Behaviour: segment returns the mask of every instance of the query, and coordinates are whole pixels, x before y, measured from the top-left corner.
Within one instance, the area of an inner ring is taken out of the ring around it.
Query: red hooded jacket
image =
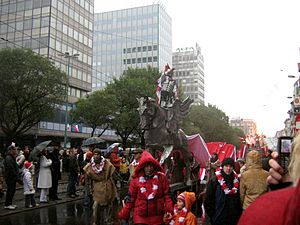
[[[290,187],[266,193],[261,196],[251,203],[249,207],[245,210],[240,219],[238,225],[293,225],[300,225],[300,181],[298,181],[297,187]]]
[[[133,218],[134,224],[139,223],[143,224],[154,225],[163,224],[163,217],[166,212],[173,213],[172,200],[168,194],[169,190],[169,184],[164,173],[162,172],[163,170],[159,163],[155,160],[149,152],[144,151],[141,156],[139,164],[136,168],[131,180],[129,190],[130,196],[130,200],[123,208],[119,213],[119,218],[126,220],[128,220],[130,216],[130,212],[133,207]],[[141,180],[144,180],[144,168],[148,163],[152,163],[155,168],[154,176],[151,177],[145,180],[145,184],[141,186]],[[158,179],[157,186],[157,191],[155,191],[154,198],[150,199],[148,194],[153,193],[154,187],[155,179]],[[147,191],[142,194],[142,188],[145,187]]]

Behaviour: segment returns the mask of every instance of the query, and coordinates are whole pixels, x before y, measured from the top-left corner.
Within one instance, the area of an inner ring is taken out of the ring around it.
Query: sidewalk
[[[49,203],[39,203],[39,193],[35,193],[35,199],[39,206],[32,208],[25,208],[25,200],[23,192],[23,186],[18,184],[17,185],[16,192],[13,199],[13,204],[17,205],[17,208],[14,210],[4,209],[5,198],[5,194],[1,199],[0,197],[0,217],[11,215],[22,212],[27,211],[33,210],[39,208],[48,207],[53,205],[60,204],[73,201],[76,201],[83,198],[82,186],[77,186],[77,192],[79,195],[79,197],[73,198],[68,197],[67,194],[67,174],[63,174],[62,176],[62,180],[59,181],[58,190],[58,197],[62,199],[63,200],[49,201]]]

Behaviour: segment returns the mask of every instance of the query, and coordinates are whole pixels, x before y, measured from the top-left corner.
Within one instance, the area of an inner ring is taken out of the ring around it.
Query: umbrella
[[[99,137],[90,137],[83,141],[82,146],[86,146],[95,145],[100,143],[104,143],[106,141]]]
[[[30,154],[30,159],[34,160],[35,159],[36,159],[40,152],[46,148],[51,142],[51,140],[49,140],[47,141],[41,142],[40,144],[36,145]]]
[[[106,150],[106,155],[110,154],[112,150],[116,147],[120,145],[120,143],[114,143],[110,145]]]

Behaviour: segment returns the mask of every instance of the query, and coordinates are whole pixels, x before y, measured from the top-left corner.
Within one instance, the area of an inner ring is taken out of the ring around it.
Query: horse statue
[[[187,185],[191,185],[190,174],[191,176],[191,171],[190,164],[192,159],[191,155],[188,150],[188,144],[186,136],[180,128],[184,118],[186,117],[188,113],[193,100],[188,97],[182,102],[180,100],[176,99],[172,107],[166,108],[159,106],[155,100],[147,97],[137,98],[139,105],[138,111],[140,118],[140,128],[145,131],[144,136],[146,145],[146,149],[155,157],[155,150],[161,150],[163,152],[159,160],[160,164],[163,164],[170,155],[173,149],[179,149],[182,153],[184,161],[186,168],[186,181]],[[166,175],[168,170],[168,164],[167,168]]]

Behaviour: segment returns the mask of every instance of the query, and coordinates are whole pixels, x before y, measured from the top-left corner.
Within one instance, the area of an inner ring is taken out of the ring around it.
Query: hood
[[[27,173],[28,171],[29,173],[29,169],[25,168],[24,168],[22,172],[23,175]]]
[[[155,171],[163,172],[163,169],[157,160],[155,160],[151,154],[148,151],[144,150],[139,161],[139,164],[135,169],[134,173],[132,177],[134,178],[138,176],[138,175],[144,168],[148,163],[152,163],[154,165],[155,169]]]
[[[262,168],[262,157],[261,153],[255,150],[252,150],[247,154],[246,161],[247,168],[251,169],[256,168]]]
[[[192,207],[192,206],[195,202],[196,201],[196,197],[194,192],[184,192],[182,193],[177,197],[183,200],[184,197],[185,207],[188,211],[191,211]]]

